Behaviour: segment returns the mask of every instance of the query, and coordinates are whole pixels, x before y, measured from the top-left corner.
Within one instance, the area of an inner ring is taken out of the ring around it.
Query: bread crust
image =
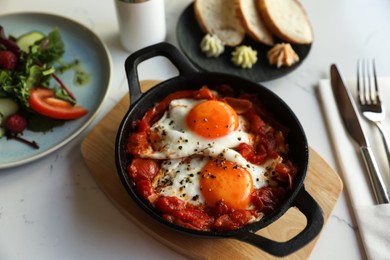
[[[250,21],[250,17],[248,17],[245,13],[243,5],[245,0],[236,0],[236,9],[239,20],[240,19],[243,26],[247,35],[251,37],[251,38],[264,44],[270,46],[274,45],[274,40],[272,34],[267,27],[267,26],[263,20],[257,7],[255,11],[257,15],[257,23],[256,25],[252,25]],[[255,1],[255,2],[256,7],[258,3],[257,0],[249,0],[251,1]],[[256,29],[260,31],[256,32]],[[252,27],[255,26],[256,28]]]
[[[195,17],[198,23],[201,28],[201,30],[205,33],[210,33],[209,30],[205,24],[205,23],[202,17],[201,8],[201,1],[199,0],[195,0],[194,3],[194,9]]]
[[[216,12],[212,18],[212,19],[218,21],[218,23],[214,23],[210,22],[210,17],[207,17],[204,10],[203,11],[204,6],[207,2],[211,3],[211,0],[194,0],[194,13],[197,21],[199,25],[203,32],[216,35],[228,46],[232,46],[233,47],[238,45],[244,40],[245,36],[245,30],[236,14],[235,7],[232,11],[230,8],[226,8],[227,10],[231,10],[230,16],[225,16],[221,17]],[[217,5],[228,4],[234,4],[234,0],[213,0]]]
[[[275,10],[270,10],[270,7],[268,5],[268,0],[258,0],[258,5],[259,11],[265,23],[269,29],[274,35],[282,40],[286,41],[290,43],[299,44],[308,44],[312,43],[313,39],[313,33],[312,28],[305,10],[299,1],[295,0],[287,0],[291,2],[291,3],[295,4],[299,11],[302,18],[302,22],[299,26],[307,31],[305,37],[297,37],[292,34],[287,28],[281,28],[279,21],[275,20],[272,13]]]

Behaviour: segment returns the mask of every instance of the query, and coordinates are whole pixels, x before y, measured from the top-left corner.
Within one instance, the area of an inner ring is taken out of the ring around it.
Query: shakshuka
[[[234,97],[232,89],[225,84],[212,88],[205,86],[198,90],[189,90],[179,91],[169,95],[145,113],[144,117],[134,123],[134,130],[128,138],[126,151],[132,158],[127,172],[134,181],[136,190],[141,197],[149,202],[162,217],[168,221],[187,228],[199,230],[228,230],[237,229],[261,219],[264,215],[275,209],[288,194],[291,189],[297,170],[289,155],[289,148],[285,140],[288,130],[276,121],[262,106],[256,95],[244,94]]]

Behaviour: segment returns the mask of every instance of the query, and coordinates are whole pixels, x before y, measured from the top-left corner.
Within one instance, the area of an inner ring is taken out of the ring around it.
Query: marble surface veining
[[[79,147],[80,143],[87,134],[99,121],[127,92],[127,84],[123,64],[129,54],[120,45],[114,2],[106,0],[96,1],[88,0],[78,1],[74,0],[60,1],[38,0],[34,1],[20,0],[0,0],[0,14],[28,11],[48,12],[69,17],[85,25],[99,35],[109,49],[113,66],[113,76],[108,97],[101,112],[94,122],[83,134],[61,149],[41,159],[26,165],[0,171],[0,259],[183,259],[184,257],[164,246],[146,234],[119,212],[103,194],[89,173],[82,159]],[[389,51],[390,35],[388,31],[390,2],[386,0],[369,1],[365,0],[324,0],[316,1],[302,0],[312,23],[315,37],[311,52],[307,58],[299,68],[283,78],[263,83],[267,87],[285,99],[300,119],[305,130],[311,147],[317,151],[333,167],[337,169],[316,92],[318,80],[329,76],[329,66],[336,61],[343,69],[346,75],[355,76],[356,60],[361,57],[373,57],[377,59],[378,75],[386,75],[390,72]],[[343,192],[313,251],[310,259],[365,259],[364,253],[353,217],[349,208],[348,199]],[[139,67],[140,79],[166,79],[178,72],[165,60],[157,59]],[[177,45],[175,27],[180,13],[192,1],[186,0],[165,0],[168,32],[167,41]]]

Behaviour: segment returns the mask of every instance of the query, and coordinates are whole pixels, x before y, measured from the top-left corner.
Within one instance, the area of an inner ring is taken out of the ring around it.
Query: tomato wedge
[[[29,104],[31,108],[40,114],[52,118],[66,120],[76,119],[82,117],[89,112],[84,107],[78,106],[74,106],[70,103],[66,101],[56,98],[54,93],[52,90],[45,88],[34,88],[30,90]]]

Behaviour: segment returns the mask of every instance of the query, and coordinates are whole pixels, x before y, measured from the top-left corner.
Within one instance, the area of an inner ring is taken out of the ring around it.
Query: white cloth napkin
[[[344,185],[349,195],[353,210],[354,210],[359,231],[362,238],[366,253],[369,259],[390,259],[390,204],[375,205],[374,197],[371,191],[371,186],[362,160],[357,145],[347,132],[341,120],[333,94],[330,81],[329,79],[324,79],[319,81],[318,91],[320,100],[331,139],[333,148],[337,158],[341,176],[344,182]],[[390,171],[382,141],[377,129],[362,118],[360,119],[368,137],[375,157],[376,157],[384,179],[386,184],[390,186]],[[387,115],[384,126],[390,136],[390,78],[379,78],[378,82],[383,102],[385,103]],[[356,99],[356,80],[347,80],[347,84],[352,94]]]

